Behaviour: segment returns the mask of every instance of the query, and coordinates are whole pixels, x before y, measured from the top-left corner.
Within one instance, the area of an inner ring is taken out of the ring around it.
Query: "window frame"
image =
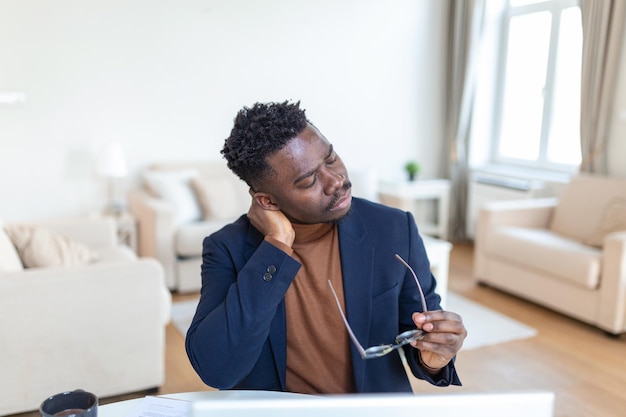
[[[497,53],[495,90],[489,159],[497,165],[506,165],[570,173],[578,170],[579,164],[565,164],[550,161],[547,156],[551,118],[553,113],[556,65],[559,49],[559,44],[558,40],[560,31],[561,15],[564,10],[574,7],[580,8],[580,0],[547,0],[516,6],[511,6],[511,2],[507,0],[502,9],[499,31],[499,43]],[[503,115],[504,89],[506,75],[509,29],[511,19],[517,16],[546,11],[551,14],[550,42],[546,68],[541,126],[541,133],[538,158],[531,160],[506,157],[499,154]]]

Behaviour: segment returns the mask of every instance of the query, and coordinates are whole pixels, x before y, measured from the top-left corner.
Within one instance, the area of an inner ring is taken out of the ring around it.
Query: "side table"
[[[137,219],[130,213],[124,210],[124,212],[113,214],[99,214],[101,216],[113,219],[116,223],[117,235],[119,243],[126,245],[136,253],[137,251]]]
[[[131,214],[127,212],[125,212],[115,217],[117,228],[118,238],[120,242],[126,245],[131,248],[135,252],[137,252],[137,222],[135,217]]]
[[[450,181],[446,179],[419,179],[414,181],[402,181],[384,180],[379,183],[379,196],[382,203],[394,207],[407,211],[413,211],[415,208],[415,203],[420,200],[434,200],[438,203],[437,212],[437,218],[435,224],[419,224],[419,228],[421,232],[426,234],[435,235],[443,239],[447,239],[448,235],[448,231],[450,190]]]

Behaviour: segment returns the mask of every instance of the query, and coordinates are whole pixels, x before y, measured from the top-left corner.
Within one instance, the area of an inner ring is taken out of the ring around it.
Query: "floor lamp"
[[[116,198],[115,185],[118,180],[126,176],[128,173],[124,152],[122,146],[118,143],[111,143],[105,147],[98,161],[98,171],[99,175],[105,178],[107,182],[107,204],[104,211],[105,215],[119,216],[123,211],[123,202]]]

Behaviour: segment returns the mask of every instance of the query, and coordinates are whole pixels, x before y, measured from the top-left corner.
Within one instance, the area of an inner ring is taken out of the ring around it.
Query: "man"
[[[240,111],[222,151],[230,169],[249,185],[252,202],[247,214],[203,241],[202,287],[200,302],[186,338],[186,347],[191,363],[204,382],[213,388],[272,390],[306,393],[398,392],[412,391],[401,360],[396,351],[374,359],[363,359],[359,354],[357,343],[366,347],[393,342],[397,334],[416,328],[424,330],[424,337],[402,347],[411,371],[417,377],[439,386],[461,385],[454,367],[454,357],[461,347],[466,331],[458,314],[439,310],[440,297],[435,293],[436,282],[431,273],[423,244],[411,214],[351,196],[348,172],[331,144],[307,119],[297,102],[256,104]],[[418,287],[410,271],[394,257],[399,254],[415,271],[424,292],[428,311],[423,311]],[[344,324],[331,285],[348,319]],[[353,328],[355,343],[351,343],[347,326]]]

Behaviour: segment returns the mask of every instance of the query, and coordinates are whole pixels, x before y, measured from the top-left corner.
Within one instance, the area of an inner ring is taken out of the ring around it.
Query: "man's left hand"
[[[467,335],[467,331],[463,324],[461,316],[455,313],[441,310],[437,311],[428,311],[424,313],[417,312],[412,314],[412,319],[418,328],[426,332],[425,338],[411,343],[412,346],[420,350],[420,355],[423,365],[431,372],[445,367],[453,358],[461,348]]]

